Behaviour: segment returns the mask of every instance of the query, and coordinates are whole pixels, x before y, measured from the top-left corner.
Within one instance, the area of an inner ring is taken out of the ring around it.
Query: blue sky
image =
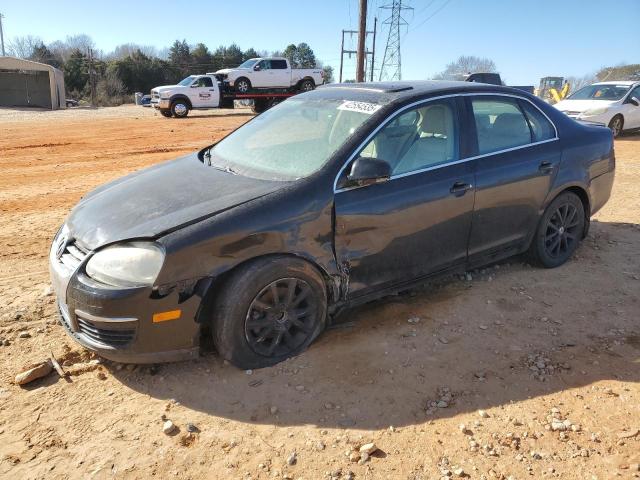
[[[444,69],[446,64],[461,55],[478,55],[493,59],[506,82],[512,84],[537,84],[540,77],[582,75],[596,71],[599,67],[627,63],[640,63],[640,0],[405,0],[415,10],[404,14],[410,25],[403,29],[402,48],[403,79],[424,79]],[[52,10],[51,2],[31,0],[26,7],[24,2],[1,2],[0,13],[5,14],[4,25],[5,42],[15,36],[37,35],[47,42],[83,32],[91,36],[100,50],[109,51],[121,43],[137,43],[161,48],[169,45],[176,39],[185,39],[192,44],[203,42],[212,49],[221,44],[238,43],[243,49],[253,47],[259,50],[282,50],[287,44],[305,41],[310,44],[319,59],[334,67],[337,76],[340,58],[341,29],[357,29],[359,0],[323,0],[315,2],[284,0],[264,0],[189,2],[111,0],[107,2],[60,0]],[[374,12],[382,21],[389,13],[375,7],[385,4],[387,0],[369,0],[371,27]],[[386,30],[382,29],[377,38],[377,61],[381,62],[386,42]],[[345,79],[354,77],[355,59],[345,58]]]

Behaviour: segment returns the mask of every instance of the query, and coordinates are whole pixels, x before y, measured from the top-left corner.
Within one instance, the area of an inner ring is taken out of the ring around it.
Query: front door
[[[624,103],[624,120],[625,118],[623,129],[631,129],[640,128],[640,106],[635,105],[631,101],[632,97],[634,97],[638,100],[640,100],[640,85],[634,88],[626,97]]]
[[[255,88],[261,88],[272,87],[274,82],[273,73],[270,60],[262,60],[254,67],[254,71],[251,77],[252,86]]]
[[[471,266],[486,262],[487,256],[496,260],[513,254],[522,249],[535,231],[541,212],[542,206],[549,192],[560,163],[561,151],[556,140],[555,127],[539,109],[527,100],[506,96],[487,96],[470,97],[470,110],[473,114],[477,135],[476,197],[469,246],[469,258]]]
[[[427,102],[398,115],[384,126],[355,157],[373,157],[390,163],[392,175],[386,182],[353,188],[347,183],[348,165],[338,178],[335,196],[335,249],[338,263],[349,275],[349,297],[354,298],[382,288],[397,286],[456,265],[463,265],[467,257],[467,246],[474,201],[474,162],[460,159],[460,130],[455,100],[446,99]]]
[[[209,108],[218,106],[219,98],[218,90],[214,86],[212,79],[209,77],[200,77],[193,82],[189,90],[189,95],[193,108]]]

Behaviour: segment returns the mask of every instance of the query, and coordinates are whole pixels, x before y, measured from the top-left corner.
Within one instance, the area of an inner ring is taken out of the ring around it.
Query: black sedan
[[[333,85],[295,96],[245,124],[218,143],[199,152],[140,171],[100,187],[82,199],[55,237],[50,256],[51,275],[64,328],[81,344],[112,360],[142,363],[197,357],[202,332],[210,333],[220,356],[245,369],[275,364],[304,350],[342,309],[399,291],[444,273],[461,272],[526,252],[534,264],[555,268],[568,260],[588,231],[590,218],[610,198],[615,166],[612,133],[605,127],[582,125],[526,92],[504,87],[460,82],[412,82]]]

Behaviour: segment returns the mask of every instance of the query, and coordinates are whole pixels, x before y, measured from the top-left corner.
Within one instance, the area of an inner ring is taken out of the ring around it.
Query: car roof
[[[435,80],[427,80],[423,81],[402,81],[380,82],[346,83],[328,84],[319,87],[315,90],[327,96],[332,93],[336,94],[340,93],[345,97],[351,94],[355,97],[366,93],[370,100],[384,99],[384,103],[401,101],[426,95],[435,95],[439,93],[445,93],[489,92],[517,94],[524,96],[529,95],[522,90],[515,89],[510,87],[474,82]]]
[[[620,81],[609,81],[597,82],[593,84],[595,85],[633,85],[637,83],[640,83],[639,81],[627,80],[624,80]]]

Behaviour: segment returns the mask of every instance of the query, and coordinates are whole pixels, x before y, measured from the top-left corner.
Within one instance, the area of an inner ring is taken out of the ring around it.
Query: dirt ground
[[[248,113],[203,113],[184,120],[164,119],[149,109],[130,107],[52,112],[0,112],[0,346],[0,478],[76,478],[240,478],[343,479],[534,478],[599,479],[640,477],[640,133],[616,141],[617,169],[613,198],[596,216],[590,233],[571,262],[555,271],[531,268],[518,258],[462,278],[448,278],[408,295],[386,299],[343,314],[343,326],[327,331],[305,354],[272,368],[247,373],[225,364],[209,352],[196,361],[148,367],[98,362],[71,341],[57,323],[48,283],[47,254],[52,237],[72,206],[89,190],[111,179],[203,146],[251,118]],[[22,367],[48,358],[53,353],[72,374],[66,381],[54,373],[21,389],[12,382]],[[359,446],[373,441],[378,449],[367,461],[357,461]],[[178,427],[171,436],[162,432],[165,417]]]

